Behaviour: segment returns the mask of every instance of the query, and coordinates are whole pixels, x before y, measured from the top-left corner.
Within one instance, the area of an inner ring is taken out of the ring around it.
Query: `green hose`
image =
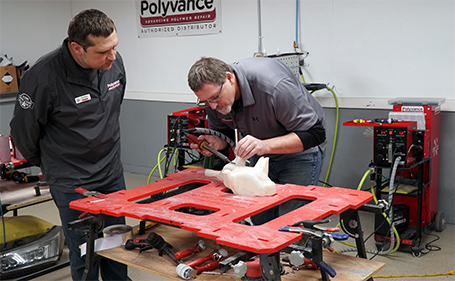
[[[333,161],[335,150],[337,140],[337,136],[339,119],[339,105],[337,97],[333,89],[327,86],[327,89],[332,92],[333,95],[335,100],[336,106],[336,115],[335,128],[334,137],[331,155],[329,165],[323,187],[325,187],[329,177]]]

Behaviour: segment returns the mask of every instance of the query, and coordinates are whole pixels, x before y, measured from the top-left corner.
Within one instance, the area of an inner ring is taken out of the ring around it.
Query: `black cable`
[[[177,119],[175,119],[173,126],[172,124],[172,129],[169,133],[168,147],[167,147],[165,160],[164,177],[166,177],[169,173],[169,169],[171,161],[174,156],[175,150],[179,148],[179,147],[182,148],[183,146],[180,141],[177,141],[179,137],[178,131],[178,127],[180,123],[179,121],[182,120],[182,117],[187,117],[183,115],[177,117]],[[171,140],[174,139],[173,144],[173,146],[171,146]],[[178,162],[178,158],[177,161],[175,162]]]
[[[442,248],[438,246],[432,245],[431,244],[439,240],[441,238],[438,235],[434,234],[428,233],[425,231],[423,232],[427,235],[429,235],[437,237],[433,240],[425,244],[425,249],[429,250],[427,252],[421,251],[422,254],[427,254],[433,251],[440,251]]]
[[[224,140],[233,148],[235,147],[235,145],[234,141],[225,135],[217,131],[211,129],[197,127],[193,128],[186,130],[186,132],[190,133],[194,132],[199,133],[205,133],[210,135],[214,135],[219,137]]]
[[[388,213],[386,212],[383,213],[387,216],[385,217],[383,217],[383,219],[380,225],[374,229],[374,230],[365,240],[364,238],[364,243],[365,243],[375,234],[376,234],[379,229],[387,222],[387,218],[389,218],[389,222],[390,220],[392,224],[394,222],[388,217]],[[387,231],[385,235],[384,236],[384,241],[382,242],[386,242],[386,238],[388,237],[390,233],[391,228],[392,227],[387,227]],[[382,247],[381,249],[377,249],[376,253],[370,258],[370,260],[374,259],[383,249]],[[388,225],[390,226],[390,224]],[[384,244],[385,246],[385,243]]]
[[[394,191],[393,193],[393,197],[391,198],[395,198],[394,197],[397,192],[399,188],[399,183],[400,185],[402,178],[403,180],[403,173],[405,169],[407,161],[407,160],[412,149],[415,145],[413,144],[412,143],[408,150],[405,156],[404,163],[404,164],[400,171],[400,176],[397,181],[397,187]],[[412,170],[411,171],[412,173]]]
[[[334,187],[332,185],[328,184],[328,183],[321,180],[318,180],[318,182],[322,183],[327,186],[330,187]]]
[[[439,240],[440,238],[438,235],[432,234],[426,232],[426,228],[424,228],[424,234],[434,236],[437,238],[425,244],[425,249],[429,250],[426,252],[421,251],[422,254],[426,254],[432,251],[437,251],[441,250],[441,247],[432,245],[431,244]],[[424,203],[425,209],[425,222],[428,221],[428,216],[427,201],[427,197],[425,192],[423,192],[423,193],[425,204]]]
[[[191,149],[191,151],[185,150],[186,153],[191,160],[191,163],[199,162],[203,160],[204,156],[198,152],[198,156],[197,157],[194,153],[193,154]]]
[[[386,216],[380,225],[375,229],[373,233],[368,236],[367,239],[364,240],[364,243],[367,242],[368,239],[379,230],[382,225],[387,222],[387,218],[389,218],[389,221],[391,221],[386,212]],[[389,237],[391,228],[392,227],[388,227],[387,230],[386,234],[384,236],[383,246],[386,245],[386,238]],[[383,252],[383,247],[380,248],[382,249],[377,249],[376,253],[369,259],[371,260],[377,256],[382,250]],[[391,245],[390,243],[389,248]],[[388,225],[390,226],[390,224]]]
[[[380,225],[368,236],[366,236],[368,237],[364,239],[364,242],[367,242],[373,235],[374,234],[378,231],[381,226],[382,228],[382,225],[386,222],[386,218],[384,218],[384,219]],[[389,229],[388,232],[390,231]]]
[[[379,229],[387,222],[388,214],[389,213],[385,212],[384,213],[386,216],[379,225],[379,226],[376,227],[371,234],[364,239],[364,243],[365,243],[375,234],[376,234]],[[390,185],[390,179],[385,176],[382,173],[379,175],[386,179],[385,181],[384,181],[379,182],[381,190],[388,182]],[[370,259],[371,260],[375,258],[383,249],[382,247],[381,249],[377,249],[377,250],[374,254]],[[382,242],[386,242],[386,237],[388,237],[391,228],[389,227],[388,226],[386,234],[384,236],[384,241]],[[373,186],[373,190],[375,190],[379,187],[377,186]]]

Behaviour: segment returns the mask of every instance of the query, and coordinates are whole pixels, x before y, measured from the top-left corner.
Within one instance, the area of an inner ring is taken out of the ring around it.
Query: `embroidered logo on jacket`
[[[120,82],[121,81],[117,80],[111,83],[107,84],[108,90],[109,91],[114,89],[118,87],[119,85],[120,87]]]
[[[23,94],[18,95],[18,102],[23,109],[33,109],[34,105],[34,103],[29,95],[25,93],[21,93]]]

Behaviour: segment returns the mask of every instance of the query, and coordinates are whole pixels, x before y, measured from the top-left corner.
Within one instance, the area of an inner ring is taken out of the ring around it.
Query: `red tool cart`
[[[388,194],[393,196],[392,204],[393,212],[393,224],[399,234],[401,244],[410,246],[413,256],[420,257],[422,248],[420,244],[424,227],[441,232],[445,227],[445,214],[438,211],[438,181],[439,159],[440,109],[443,99],[417,100],[409,99],[395,99],[388,102],[393,105],[393,109],[388,118],[381,118],[374,120],[355,120],[343,123],[347,126],[372,126],[374,142],[372,167],[374,168],[375,193],[377,198],[389,199]],[[377,214],[375,221],[376,234],[375,238],[378,249],[382,248],[383,244],[391,240],[390,227],[381,214]],[[389,180],[384,180],[385,176],[382,170],[389,170]],[[394,191],[388,192],[392,181]],[[399,157],[397,164],[394,171],[394,161]]]

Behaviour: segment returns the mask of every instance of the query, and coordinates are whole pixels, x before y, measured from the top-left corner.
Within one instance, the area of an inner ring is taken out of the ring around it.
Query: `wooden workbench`
[[[175,280],[184,280],[176,274],[176,265],[167,255],[159,256],[156,249],[147,250],[139,254],[139,250],[126,250],[122,245],[115,248],[98,252],[97,254],[117,261],[133,267]],[[324,261],[328,264],[333,267],[338,274],[330,280],[339,281],[346,281],[367,280],[384,267],[385,263],[324,251]],[[137,235],[137,227],[134,227],[133,232],[134,237],[147,237],[152,231],[163,237],[165,241],[172,245],[174,253],[183,250],[191,248],[201,239],[196,233],[165,225],[157,225],[147,230],[144,235]],[[312,280],[321,280],[321,275],[319,270],[305,269],[296,270],[285,265],[286,274],[280,277],[283,281]],[[213,240],[202,238],[206,245],[206,249],[201,252],[182,259],[183,262],[188,262],[197,258],[206,256],[215,249],[224,248],[232,255],[238,252],[239,250],[218,245]],[[231,268],[225,275],[203,274],[197,276],[196,280],[219,281],[238,280]]]
[[[40,186],[40,195],[36,195],[35,186],[39,185],[37,182],[27,183],[18,183],[11,180],[0,180],[0,197],[1,203],[5,211],[14,211],[17,216],[17,210],[21,208],[44,202],[48,201],[52,199],[48,186]]]

